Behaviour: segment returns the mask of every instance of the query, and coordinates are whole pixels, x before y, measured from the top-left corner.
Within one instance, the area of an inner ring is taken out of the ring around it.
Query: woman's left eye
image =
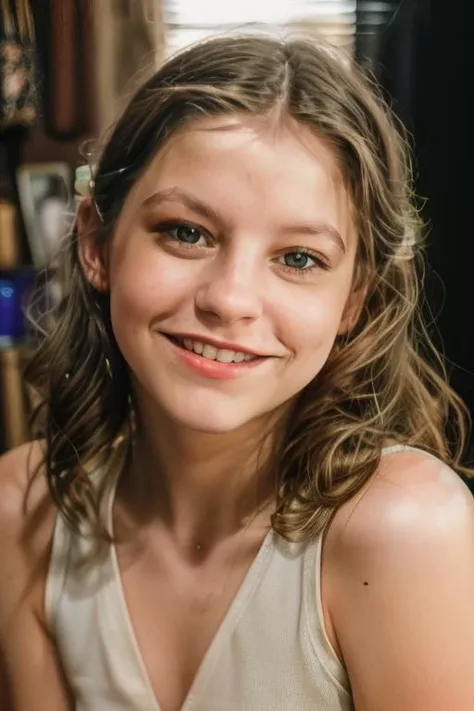
[[[295,271],[307,271],[316,267],[323,268],[327,268],[324,262],[315,255],[303,250],[296,250],[286,253],[279,258],[279,262],[288,269]]]

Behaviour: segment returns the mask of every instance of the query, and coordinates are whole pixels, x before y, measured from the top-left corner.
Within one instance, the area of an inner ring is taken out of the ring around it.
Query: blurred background
[[[45,268],[54,269],[54,254],[71,218],[74,169],[85,161],[90,141],[104,134],[138,84],[167,56],[186,45],[213,34],[242,30],[270,30],[321,37],[341,47],[376,75],[392,105],[411,133],[415,154],[416,188],[425,220],[429,225],[427,252],[429,267],[426,285],[426,307],[435,339],[445,352],[452,383],[474,414],[474,318],[471,202],[474,123],[472,119],[473,55],[470,41],[472,0],[240,0],[233,2],[225,0],[0,0],[0,452],[28,438],[26,401],[20,368],[28,355],[28,331],[21,308],[34,280],[46,279]],[[53,290],[46,291],[42,308],[56,297]]]

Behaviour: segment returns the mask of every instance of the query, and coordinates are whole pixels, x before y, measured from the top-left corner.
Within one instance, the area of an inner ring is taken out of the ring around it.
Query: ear
[[[346,335],[351,332],[356,325],[358,321],[364,305],[368,290],[368,285],[360,285],[360,286],[352,290],[347,300],[338,331],[338,335],[341,336]]]
[[[91,197],[87,196],[82,200],[78,210],[77,220],[78,242],[78,249],[79,259],[85,276],[87,280],[93,288],[102,293],[106,293],[109,288],[107,256],[106,248],[103,243],[98,237],[98,232],[100,228],[100,223],[94,206]]]

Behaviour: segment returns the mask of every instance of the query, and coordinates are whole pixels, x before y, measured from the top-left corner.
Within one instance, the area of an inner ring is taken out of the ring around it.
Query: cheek
[[[294,394],[300,392],[321,372],[331,353],[338,331],[345,303],[339,301],[314,298],[304,309],[296,308],[286,310],[285,332],[281,337],[292,354],[287,373],[288,377],[285,386]]]
[[[112,319],[116,322],[130,321],[140,327],[155,319],[165,316],[169,312],[180,308],[181,304],[185,302],[192,286],[192,274],[187,274],[178,260],[159,252],[156,248],[139,249],[124,251],[120,258],[111,259],[110,270],[110,290]]]
[[[345,294],[346,289],[336,290],[330,289],[314,291],[303,299],[294,299],[286,302],[280,313],[281,339],[298,360],[310,358],[314,362],[329,354],[339,329],[343,315],[346,302],[346,297],[341,298],[341,294]]]

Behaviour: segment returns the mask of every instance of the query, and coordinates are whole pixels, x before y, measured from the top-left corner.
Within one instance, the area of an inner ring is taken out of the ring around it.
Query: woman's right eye
[[[185,223],[164,223],[156,226],[155,230],[165,237],[170,239],[174,242],[187,247],[195,247],[207,246],[209,239],[206,233],[202,230],[193,225]]]

